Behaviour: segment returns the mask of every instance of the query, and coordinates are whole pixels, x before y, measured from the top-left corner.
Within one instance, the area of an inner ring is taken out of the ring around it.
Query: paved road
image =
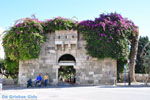
[[[110,87],[96,86],[92,86],[90,87],[66,87],[54,88],[56,87],[50,88],[45,88],[27,89],[7,90],[4,90],[0,91],[1,96],[2,100],[150,100],[150,88],[146,87],[136,87],[138,88],[132,87],[126,87],[128,88],[122,87]]]

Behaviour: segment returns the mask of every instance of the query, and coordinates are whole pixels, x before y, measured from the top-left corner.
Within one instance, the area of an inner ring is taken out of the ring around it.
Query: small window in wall
[[[65,40],[66,39],[69,37],[65,36]]]
[[[68,44],[64,44],[64,47],[67,48],[68,48]]]
[[[73,36],[72,34],[72,38],[75,38],[74,34]]]
[[[71,44],[71,49],[76,49],[76,44]]]
[[[61,45],[57,45],[57,50],[61,50],[62,49]]]
[[[65,51],[67,48],[68,50],[68,44],[64,44]]]

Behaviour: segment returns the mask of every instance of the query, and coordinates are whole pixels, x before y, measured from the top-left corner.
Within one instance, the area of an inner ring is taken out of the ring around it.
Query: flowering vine
[[[54,32],[56,30],[76,30],[77,28],[77,22],[75,21],[60,17],[58,17],[56,18],[47,20],[44,22],[43,23],[43,27],[45,32]]]
[[[84,37],[87,42],[86,48],[88,53],[89,54],[94,57],[100,58],[104,58],[109,57],[116,59],[126,59],[129,53],[129,42],[137,31],[137,28],[132,21],[122,17],[120,14],[115,13],[111,13],[109,14],[102,14],[97,18],[94,19],[96,20],[89,20],[83,21],[79,23],[75,21],[59,17],[53,19],[47,20],[42,22],[36,19],[25,18],[17,23],[12,27],[7,32],[3,40],[3,44],[6,55],[7,56],[13,60],[24,60],[36,58],[39,56],[41,45],[45,40],[45,36],[44,33],[47,33],[54,32],[57,30],[78,30],[79,33],[83,34]]]
[[[42,34],[43,32],[43,28],[38,20],[27,18],[19,20],[13,27],[12,27],[7,31],[3,39],[3,45],[6,56],[8,58],[15,61],[22,60],[26,60],[36,58],[39,56],[39,52],[40,52],[41,45],[44,41],[44,35]]]
[[[79,29],[78,27],[79,32],[83,34],[85,39],[87,42],[86,49],[87,47],[88,54],[89,54],[94,57],[101,58],[106,58],[108,57],[116,59],[127,59],[127,58],[129,54],[129,48],[130,39],[135,35],[133,34],[137,32],[137,26],[135,26],[133,22],[127,19],[122,17],[120,14],[115,13],[112,13],[108,14],[101,14],[100,17],[96,18],[92,22],[92,20],[83,21],[79,23]]]

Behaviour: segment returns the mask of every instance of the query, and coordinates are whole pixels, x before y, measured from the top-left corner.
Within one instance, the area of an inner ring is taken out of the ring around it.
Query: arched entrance
[[[73,58],[75,57],[70,54],[65,54],[63,55],[59,58],[58,63],[60,67],[58,70],[58,81],[59,83],[63,83],[66,84],[64,83],[74,84],[76,81],[75,77],[76,73],[76,71],[74,67],[76,62],[75,58]]]

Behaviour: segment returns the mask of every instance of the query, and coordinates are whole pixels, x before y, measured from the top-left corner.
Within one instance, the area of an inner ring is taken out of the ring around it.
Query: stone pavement
[[[150,100],[150,87],[135,87],[137,86],[132,87],[114,86],[60,86],[56,87],[40,88],[32,88],[24,89],[26,88],[8,89],[0,91],[0,98],[3,98],[0,100]]]

